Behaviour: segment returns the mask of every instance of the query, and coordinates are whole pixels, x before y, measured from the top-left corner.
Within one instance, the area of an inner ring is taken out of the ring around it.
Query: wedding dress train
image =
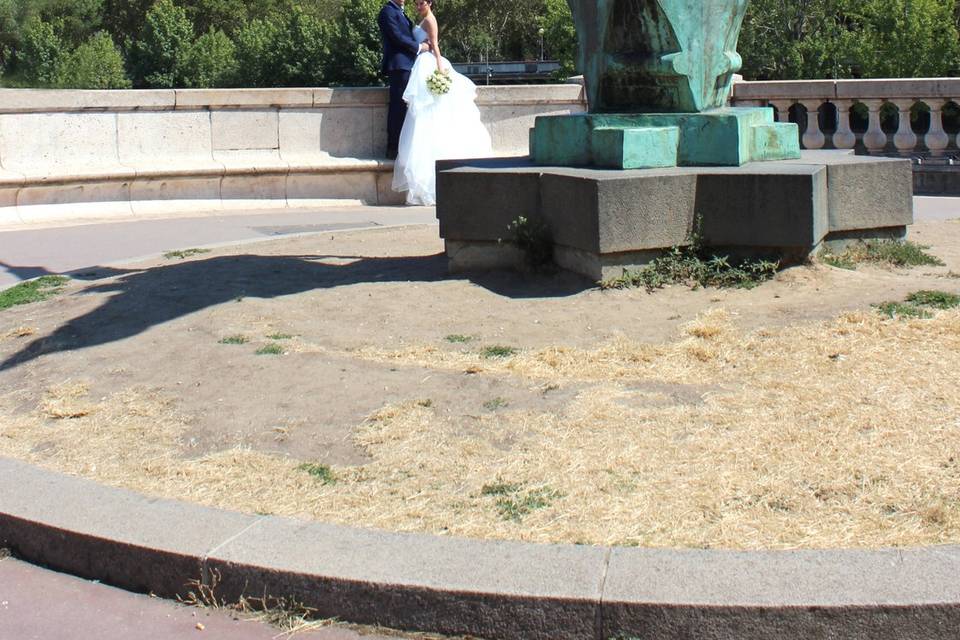
[[[472,81],[455,71],[447,60],[443,59],[444,67],[449,70],[452,84],[448,93],[438,96],[431,93],[427,86],[427,79],[438,67],[432,52],[423,52],[417,58],[411,72],[409,82],[403,97],[408,109],[401,133],[393,180],[393,190],[400,192],[407,191],[406,203],[420,205],[434,205],[436,201],[435,164],[437,160],[488,157],[492,154],[491,138],[481,120],[480,113],[475,103],[476,87]],[[413,32],[418,42],[426,41],[428,34],[418,25]]]

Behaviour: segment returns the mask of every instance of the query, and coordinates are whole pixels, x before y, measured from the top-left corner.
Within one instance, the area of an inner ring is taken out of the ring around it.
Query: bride
[[[453,70],[451,65],[440,53],[437,21],[433,13],[434,0],[417,0],[417,9],[423,20],[412,32],[418,43],[429,42],[432,50],[422,52],[415,61],[403,99],[409,107],[401,132],[392,188],[399,192],[407,191],[407,204],[432,205],[436,204],[435,161],[442,159],[457,159],[487,157],[492,154],[490,135],[482,124],[479,110],[475,104],[476,86],[469,79]],[[452,80],[449,91],[442,95],[434,95],[428,87],[427,80],[438,68]]]

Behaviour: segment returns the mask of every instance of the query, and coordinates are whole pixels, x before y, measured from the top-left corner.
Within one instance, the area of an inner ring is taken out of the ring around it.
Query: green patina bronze
[[[538,118],[531,140],[535,160],[541,164],[612,167],[621,169],[673,166],[738,166],[747,162],[798,158],[800,153],[797,125],[774,122],[771,108],[725,108],[731,92],[733,76],[742,66],[736,47],[748,0],[569,0],[580,40],[580,63],[584,73],[590,114]]]

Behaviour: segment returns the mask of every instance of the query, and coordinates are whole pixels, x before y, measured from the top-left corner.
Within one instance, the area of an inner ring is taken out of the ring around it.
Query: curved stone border
[[[281,518],[244,515],[148,497],[47,471],[14,460],[0,459],[0,543],[28,561],[126,588],[168,596],[185,593],[189,580],[217,581],[217,595],[231,601],[244,594],[292,597],[317,610],[318,615],[359,623],[492,638],[533,640],[634,638],[659,640],[696,638],[740,640],[821,638],[914,640],[956,639],[960,625],[960,547],[872,551],[776,552],[678,551],[523,544],[389,533]]]

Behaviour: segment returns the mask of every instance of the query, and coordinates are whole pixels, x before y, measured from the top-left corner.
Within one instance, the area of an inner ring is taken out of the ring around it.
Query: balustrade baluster
[[[908,156],[914,152],[917,144],[917,135],[913,132],[911,122],[911,109],[916,100],[892,100],[891,102],[896,105],[899,111],[899,125],[897,133],[894,136],[894,144],[901,155]]]
[[[813,101],[801,101],[807,112],[807,123],[806,130],[802,137],[802,142],[805,149],[821,149],[825,144],[826,139],[820,127],[819,120],[819,108],[823,101],[818,99]]]
[[[837,114],[837,129],[833,136],[833,146],[837,149],[854,149],[856,142],[856,136],[850,126],[850,112],[853,102],[850,100],[837,100],[835,103]]]
[[[925,136],[924,141],[926,146],[934,156],[942,156],[949,143],[949,137],[943,128],[942,112],[943,102],[935,99],[929,101],[930,113],[930,126],[929,130]]]
[[[794,102],[791,100],[771,100],[770,104],[774,106],[777,111],[776,116],[777,122],[786,123],[790,122],[790,117],[789,110]]]
[[[869,113],[869,122],[868,129],[863,138],[864,145],[870,154],[878,154],[882,152],[887,142],[887,135],[882,129],[880,117],[880,111],[884,103],[884,100],[871,99],[862,101],[867,106]]]

